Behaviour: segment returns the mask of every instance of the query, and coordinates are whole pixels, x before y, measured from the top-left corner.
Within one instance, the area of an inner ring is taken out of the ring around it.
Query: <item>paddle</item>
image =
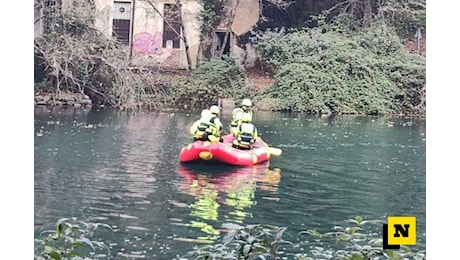
[[[268,147],[266,148],[271,155],[273,155],[278,156],[282,154],[282,150],[280,148],[272,147]],[[262,138],[260,136],[260,134],[258,138]]]
[[[280,148],[270,147],[267,148],[270,153],[270,154],[278,156],[281,155],[282,151]]]

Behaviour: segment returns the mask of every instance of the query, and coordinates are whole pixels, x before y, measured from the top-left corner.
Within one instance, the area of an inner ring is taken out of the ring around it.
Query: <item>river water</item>
[[[426,234],[426,129],[425,120],[397,118],[348,116],[324,117],[266,112],[255,112],[254,122],[264,140],[272,146],[283,149],[281,156],[272,156],[269,162],[253,167],[233,167],[214,165],[181,165],[178,160],[179,151],[192,140],[187,130],[199,115],[199,111],[162,113],[144,112],[134,114],[109,110],[65,110],[40,108],[35,110],[34,135],[34,232],[36,238],[44,230],[53,229],[56,221],[63,217],[75,217],[86,222],[103,222],[115,228],[110,232],[103,232],[101,240],[110,245],[110,255],[99,255],[100,259],[170,259],[183,255],[195,246],[218,239],[223,223],[256,224],[269,224],[288,228],[286,232],[294,235],[300,231],[315,229],[321,232],[330,232],[335,225],[343,225],[344,221],[359,215],[365,219],[386,221],[388,216],[415,216],[417,223],[417,247],[425,250]],[[225,112],[220,119],[225,124],[229,123],[229,114]]]

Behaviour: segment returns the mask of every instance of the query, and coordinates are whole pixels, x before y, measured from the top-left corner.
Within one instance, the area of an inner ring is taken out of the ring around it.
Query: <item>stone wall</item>
[[[58,106],[79,107],[91,107],[92,103],[91,99],[86,94],[74,93],[36,93],[34,99],[34,106]]]

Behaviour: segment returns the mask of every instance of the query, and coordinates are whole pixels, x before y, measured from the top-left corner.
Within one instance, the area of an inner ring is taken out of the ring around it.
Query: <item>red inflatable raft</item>
[[[269,160],[271,154],[280,155],[281,149],[270,147],[268,145],[260,136],[256,141],[253,148],[249,150],[242,150],[232,147],[233,135],[229,134],[222,136],[223,142],[197,141],[188,145],[181,150],[179,157],[180,162],[191,162],[195,161],[208,162],[215,162],[241,166],[249,166],[261,163]]]

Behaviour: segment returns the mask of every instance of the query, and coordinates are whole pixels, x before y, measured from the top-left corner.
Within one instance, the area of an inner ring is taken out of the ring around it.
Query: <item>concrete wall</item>
[[[231,26],[232,31],[235,35],[239,36],[248,32],[254,27],[259,20],[259,1],[251,0],[232,0],[237,2],[235,5],[233,22]]]
[[[184,42],[181,41],[179,49],[172,49],[162,48],[163,34],[163,15],[164,4],[175,4],[173,0],[130,0],[121,2],[131,2],[132,12],[132,19],[131,46],[127,46],[127,53],[131,53],[131,64],[139,66],[151,66],[181,68],[187,68],[188,65]],[[200,23],[196,18],[197,14],[201,11],[202,7],[197,0],[182,0],[182,18],[184,26],[184,30],[181,35],[187,39],[192,69],[196,67],[197,60],[200,42]],[[96,10],[96,17],[95,26],[109,37],[111,37],[113,29],[113,12],[114,0],[95,0]],[[34,24],[34,37],[40,36],[43,31],[43,24],[41,20]],[[37,21],[42,15],[42,9],[36,7],[34,11],[34,17]],[[62,0],[62,11],[68,10],[69,4],[74,0]],[[160,13],[158,13],[149,3],[150,1]]]
[[[112,28],[113,12],[112,8],[113,4],[113,0],[97,0],[95,1],[96,9],[96,14],[95,27],[104,32],[107,36],[111,37],[112,33]]]
[[[251,44],[248,44],[243,48],[238,47],[236,43],[238,39],[238,36],[242,35],[252,30],[256,25],[259,20],[260,6],[259,1],[253,0],[230,0],[229,4],[235,7],[232,10],[234,17],[231,26],[232,33],[237,37],[233,37],[232,49],[232,53],[236,55],[240,58],[240,62],[242,66],[249,67],[254,67],[257,56],[255,49]]]
[[[174,49],[162,48],[163,34],[163,8],[165,3],[174,3],[174,0],[130,0],[131,6],[133,8],[132,17],[131,47],[127,46],[127,53],[131,53],[132,64],[139,66],[185,68],[188,66],[184,42],[181,41],[179,49]],[[241,57],[241,63],[249,66],[253,63],[255,58],[254,50],[248,45],[244,49],[237,47],[236,42],[239,36],[244,34],[252,30],[259,20],[259,1],[255,0],[228,0],[226,3],[228,12],[227,17],[222,18],[222,28],[231,29],[233,34],[231,46],[231,52]],[[184,28],[181,34],[187,39],[192,69],[196,68],[199,53],[200,41],[200,29],[201,23],[196,18],[202,7],[198,0],[182,0],[182,17]],[[95,0],[96,10],[96,19],[95,26],[108,36],[112,36],[113,10],[114,0]],[[42,31],[42,24],[37,22],[34,26],[34,32],[35,36],[40,35]],[[69,3],[74,0],[62,0],[63,10]],[[156,12],[147,1],[151,1],[160,14]],[[42,10],[35,10],[35,17],[39,17]]]
[[[162,48],[163,36],[163,18],[149,4],[144,1],[135,1],[134,6],[134,12],[132,38],[132,64],[142,66],[151,66],[181,68],[187,68],[187,57],[185,51],[184,41],[180,41],[180,49],[174,49]],[[200,22],[195,18],[202,8],[200,4],[196,1],[183,1],[181,10],[184,27],[182,34],[186,39],[189,45],[189,52],[191,59],[191,66],[195,69],[197,59],[200,36]],[[164,7],[164,3],[168,3],[168,1],[160,0],[151,0],[159,12],[163,15]]]
[[[202,7],[197,1],[183,1],[182,14],[182,18],[184,22],[184,34],[187,39],[189,47],[189,51],[192,65],[192,68],[195,68],[196,66],[199,55],[201,55],[199,51],[200,43],[200,38],[201,22],[197,20],[197,16],[200,11],[201,13]],[[184,54],[183,58],[182,63],[186,65],[186,58]]]

